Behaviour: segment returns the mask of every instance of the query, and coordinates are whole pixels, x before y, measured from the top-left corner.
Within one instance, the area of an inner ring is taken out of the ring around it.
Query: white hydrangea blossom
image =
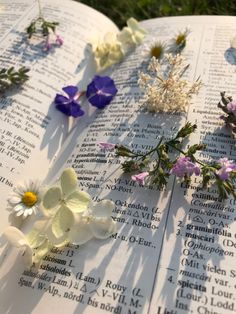
[[[163,61],[160,61],[155,58],[151,59],[148,69],[149,73],[145,73],[141,72],[138,81],[139,85],[144,91],[144,103],[147,109],[151,112],[159,112],[157,111],[167,112],[186,111],[191,99],[193,95],[198,93],[201,86],[201,81],[199,80],[191,83],[182,77],[188,66],[184,64],[184,57],[179,54],[175,55],[165,53]]]
[[[59,181],[61,185],[56,185],[49,188],[42,197],[41,209],[44,217],[40,216],[38,220],[34,223],[30,232],[26,234],[16,228],[11,226],[5,229],[4,235],[12,245],[22,250],[27,266],[34,264],[39,264],[43,257],[48,254],[53,246],[58,247],[62,247],[68,243],[75,244],[83,244],[94,237],[98,239],[106,239],[115,232],[115,223],[110,215],[115,206],[113,202],[109,200],[103,200],[97,203],[93,203],[89,194],[78,189],[77,184],[77,176],[75,172],[71,167],[63,171]]]

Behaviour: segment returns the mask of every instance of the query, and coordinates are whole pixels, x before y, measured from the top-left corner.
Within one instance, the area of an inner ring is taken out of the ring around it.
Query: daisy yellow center
[[[151,57],[156,57],[154,58],[159,59],[163,52],[163,47],[161,46],[155,46],[151,47],[150,53]]]
[[[29,207],[33,206],[38,200],[38,199],[37,195],[33,192],[25,192],[23,196],[22,195],[22,200],[23,204]]]
[[[179,34],[176,39],[176,44],[179,45],[185,42],[186,40],[186,35],[184,34]]]

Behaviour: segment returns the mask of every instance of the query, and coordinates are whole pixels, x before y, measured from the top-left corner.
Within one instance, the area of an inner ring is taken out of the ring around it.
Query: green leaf
[[[65,233],[69,231],[74,221],[74,217],[72,212],[65,206],[61,206],[59,210],[57,212],[55,216],[52,221],[52,231],[56,238],[58,238],[62,237]]]

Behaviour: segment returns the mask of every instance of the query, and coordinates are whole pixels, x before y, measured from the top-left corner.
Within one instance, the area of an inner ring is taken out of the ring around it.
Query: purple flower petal
[[[108,105],[116,94],[117,93],[117,89],[115,85],[113,80],[109,77],[107,76],[103,77],[96,75],[93,79],[91,83],[87,86],[86,96],[87,96],[89,102],[94,106],[100,109],[101,109]]]
[[[75,86],[67,86],[61,89],[68,95],[70,99],[73,99],[77,93],[78,92],[78,88]]]
[[[81,109],[81,107],[78,103],[74,102],[72,102],[70,108],[71,116],[75,117],[74,118],[84,115],[85,112]]]
[[[108,96],[104,97],[103,95],[96,95],[92,96],[89,100],[89,101],[91,104],[92,105],[98,108],[98,109],[102,109],[110,103],[113,97],[114,96]]]
[[[70,102],[70,99],[60,94],[56,94],[56,96],[54,100],[55,103],[58,104],[65,104]]]

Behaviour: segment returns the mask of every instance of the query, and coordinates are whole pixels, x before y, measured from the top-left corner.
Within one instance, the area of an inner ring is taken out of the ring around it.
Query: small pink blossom
[[[236,101],[231,101],[231,102],[227,104],[227,107],[228,111],[234,114],[235,117],[236,115]]]
[[[131,176],[131,178],[132,180],[137,182],[141,185],[143,186],[144,184],[144,179],[147,178],[145,177],[149,175],[149,172],[143,172],[141,173],[140,173],[136,175]]]
[[[55,41],[59,46],[63,45],[64,41],[62,37],[60,35],[56,35],[56,40]]]
[[[114,150],[114,149],[116,145],[112,143],[104,142],[99,142],[98,144],[100,148],[104,150],[105,151],[110,151]]]
[[[216,172],[220,179],[225,181],[225,180],[229,179],[229,176],[231,172],[236,170],[236,165],[233,160],[229,160],[229,159],[225,157],[226,158],[220,158],[219,161],[221,168]]]
[[[176,162],[170,172],[178,177],[190,176],[194,174],[197,175],[201,174],[200,173],[200,168],[193,162],[192,162],[190,157],[180,157]]]

